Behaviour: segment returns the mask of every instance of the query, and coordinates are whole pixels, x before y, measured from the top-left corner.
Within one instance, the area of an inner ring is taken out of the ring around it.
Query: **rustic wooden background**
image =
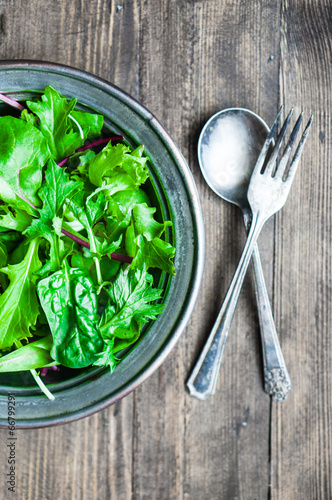
[[[149,108],[165,126],[179,146],[188,162],[199,191],[206,226],[206,264],[200,297],[189,325],[177,346],[160,369],[133,393],[117,404],[98,414],[74,423],[54,428],[20,431],[17,444],[17,495],[8,492],[5,485],[6,455],[2,453],[0,460],[0,497],[27,500],[165,500],[229,500],[236,499],[303,500],[332,500],[332,472],[331,191],[331,114],[332,98],[331,3],[327,0],[108,0],[0,0],[0,59],[37,59],[67,64],[89,71],[120,86]],[[247,276],[227,345],[216,395],[203,403],[191,398],[185,390],[185,382],[210,330],[235,268],[244,242],[244,233],[239,210],[218,199],[204,183],[197,164],[196,147],[199,132],[205,121],[218,110],[232,106],[243,106],[255,111],[271,124],[281,103],[314,116],[314,122],[297,177],[285,208],[267,224],[260,238],[262,258],[277,327],[294,388],[284,403],[273,403],[263,391],[261,351],[252,275]],[[1,430],[0,441],[3,452],[6,431]]]

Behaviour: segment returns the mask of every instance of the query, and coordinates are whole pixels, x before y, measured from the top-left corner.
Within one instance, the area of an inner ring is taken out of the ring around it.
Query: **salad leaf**
[[[34,206],[40,206],[41,204],[37,194],[42,182],[42,168],[45,163],[50,157],[50,151],[46,140],[36,127],[19,119],[9,116],[0,117],[0,198],[6,202],[17,208],[25,210],[29,213],[35,213]]]
[[[130,148],[123,144],[113,145],[109,142],[105,148],[91,159],[88,165],[89,169],[89,178],[92,184],[98,186],[107,185],[109,195],[113,195],[118,191],[122,191],[128,189],[135,189],[145,182],[148,176],[148,171],[146,166],[147,158],[142,156],[143,152],[143,147],[137,148],[130,153]]]
[[[83,131],[84,135],[84,139],[88,139],[98,137],[101,135],[101,131],[103,126],[103,116],[98,114],[85,112],[74,109],[71,113],[71,115],[80,125]]]
[[[117,278],[108,290],[109,296],[109,301],[102,316],[100,324],[100,329],[104,338],[108,338],[117,337],[125,339],[135,337],[138,333],[143,323],[151,319],[156,319],[156,316],[162,312],[164,305],[151,303],[161,298],[162,289],[157,289],[152,287],[153,279],[151,275],[147,273],[144,265],[143,269],[131,270],[124,272],[121,268]]]
[[[127,228],[126,235],[126,247],[128,254],[134,257],[131,268],[140,268],[145,264],[149,267],[155,267],[160,268],[172,275],[176,274],[173,261],[175,253],[174,247],[160,238],[168,226],[173,226],[169,220],[163,223],[158,222],[152,217],[156,210],[155,208],[148,207],[146,203],[134,205],[132,212],[132,224]]]
[[[47,336],[23,346],[0,358],[0,372],[9,372],[22,371],[45,367],[56,366],[58,363],[51,358],[50,353],[53,341],[51,335]]]
[[[8,257],[7,250],[6,246],[0,241],[0,269],[5,266],[6,266]]]
[[[155,238],[149,241],[141,235],[140,235],[134,239],[137,246],[136,253],[131,265],[132,269],[139,268],[144,264],[148,267],[153,267],[160,268],[171,275],[175,275],[175,269],[173,261],[175,254],[175,249],[171,244],[166,242],[159,238]]]
[[[81,269],[74,269],[66,265],[63,269],[40,281],[38,285],[38,293],[42,307],[46,315],[51,331],[53,339],[53,344],[50,356],[63,365],[72,368],[82,368],[90,365],[96,360],[96,356],[103,348],[103,342],[98,328],[97,299],[96,290],[88,273]]]
[[[86,137],[82,136],[81,132],[73,120],[70,120],[70,116],[73,111],[77,101],[76,99],[71,99],[68,103],[66,98],[62,97],[53,87],[46,86],[44,93],[41,97],[41,101],[27,101],[26,104],[31,111],[38,117],[39,121],[35,122],[35,127],[37,127],[47,140],[53,159],[57,162],[75,152],[76,149],[82,145]],[[22,117],[27,120],[27,113]],[[31,123],[31,118],[28,122]]]
[[[72,200],[67,199],[67,203],[72,213],[85,229],[87,233],[89,241],[91,255],[93,256],[96,268],[98,284],[102,286],[103,280],[100,265],[100,260],[103,255],[113,253],[120,245],[122,236],[116,241],[100,241],[97,237],[93,230],[93,226],[105,212],[107,204],[107,201],[103,192],[97,190],[93,193],[87,199],[85,203],[82,191]],[[93,198],[97,192],[97,197],[95,201]]]
[[[106,341],[108,342],[104,344],[104,349],[101,353],[97,354],[97,358],[92,365],[97,366],[106,366],[110,368],[111,373],[112,373],[117,364],[120,360],[119,359],[115,357],[114,350],[114,337],[113,339]]]
[[[15,207],[11,207],[7,204],[2,204],[0,207],[0,227],[5,229],[18,231],[22,232],[29,227],[32,221],[32,217],[24,210],[21,210]]]
[[[65,253],[64,245],[60,243],[63,207],[65,200],[73,197],[82,187],[83,183],[69,180],[68,174],[61,168],[57,166],[53,159],[49,159],[45,173],[45,182],[38,193],[44,205],[39,209],[40,219],[34,219],[29,227],[23,232],[31,238],[42,236],[48,240],[51,246],[50,261],[47,266],[47,270],[58,270]]]
[[[143,145],[133,150],[122,142],[123,137],[100,138],[103,124],[103,116],[76,109],[77,99],[68,100],[49,85],[39,99],[26,101],[27,109],[10,98],[9,103],[22,111],[19,119],[11,116],[0,117],[0,350],[14,350],[8,354],[0,353],[0,372],[29,370],[46,396],[53,398],[35,370],[60,364],[70,368],[83,368],[89,366],[107,366],[112,371],[120,360],[116,354],[139,340],[144,322],[155,319],[163,311],[163,304],[159,301],[162,291],[154,287],[152,276],[148,272],[149,267],[157,267],[174,275],[173,259],[175,250],[163,237],[170,223],[156,220],[156,211],[145,192],[140,186],[148,179],[149,171]],[[33,341],[24,345],[31,336]]]
[[[42,266],[38,256],[39,239],[34,239],[30,244],[26,255],[21,263],[14,265],[9,265],[5,268],[1,268],[1,272],[7,274],[10,281],[9,286],[0,297],[0,349],[10,348],[13,344],[32,336],[30,328],[35,325],[39,312],[39,306],[36,293],[36,282],[37,276],[35,273]]]

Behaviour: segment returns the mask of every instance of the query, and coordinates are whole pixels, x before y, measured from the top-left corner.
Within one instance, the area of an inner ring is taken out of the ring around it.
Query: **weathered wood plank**
[[[140,98],[166,126],[188,160],[199,190],[206,224],[207,256],[203,284],[198,304],[185,335],[163,368],[167,376],[162,382],[158,376],[153,377],[136,392],[135,396],[149,408],[148,414],[153,415],[157,400],[165,426],[170,419],[174,426],[173,433],[167,434],[159,419],[145,419],[145,411],[137,404],[140,438],[135,448],[134,459],[135,464],[150,464],[151,450],[147,443],[160,440],[163,451],[173,449],[183,462],[175,461],[181,467],[180,471],[165,468],[162,452],[153,455],[156,462],[153,467],[144,467],[143,477],[134,477],[134,498],[156,498],[217,499],[246,498],[248,490],[251,498],[267,498],[269,475],[269,421],[270,401],[263,391],[260,371],[261,359],[257,318],[251,278],[246,281],[227,347],[216,396],[204,402],[196,401],[184,393],[184,382],[209,332],[235,268],[244,242],[244,234],[240,212],[219,200],[206,186],[199,172],[196,153],[197,136],[206,119],[220,109],[235,105],[247,107],[263,114],[264,118],[271,121],[278,107],[278,57],[279,35],[278,22],[279,10],[275,2],[269,2],[262,10],[259,4],[249,6],[239,2],[175,2],[159,3],[146,1],[142,4],[141,71]],[[272,243],[266,243],[263,254],[265,263],[272,259],[273,247]],[[171,393],[168,405],[162,399],[156,400],[150,395],[165,392]],[[184,437],[179,440],[178,421],[183,427]],[[267,232],[267,241],[273,234],[273,225]],[[152,487],[142,493],[142,483]],[[167,380],[172,380],[173,389],[167,386]],[[174,411],[174,401],[179,406]]]
[[[309,1],[283,1],[281,55],[280,98],[287,110],[294,105],[296,114],[304,108],[306,121],[310,114],[314,114],[313,125],[290,197],[282,212],[277,216],[276,233],[274,297],[275,295],[275,313],[293,383],[293,391],[284,405],[273,408],[272,421],[272,499],[326,499],[332,497],[332,436],[331,427],[332,403],[331,380],[332,352],[331,327],[331,101],[332,94],[331,69],[331,7],[328,2]]]

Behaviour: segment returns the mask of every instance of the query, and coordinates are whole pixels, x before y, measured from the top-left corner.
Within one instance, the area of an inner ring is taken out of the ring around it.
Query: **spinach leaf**
[[[100,322],[100,329],[102,334],[105,339],[116,337],[127,339],[135,337],[139,334],[142,325],[150,319],[156,319],[156,316],[162,312],[164,305],[151,303],[161,298],[162,290],[153,288],[153,279],[151,275],[147,273],[144,265],[143,269],[131,270],[124,272],[121,268],[115,282],[109,287],[109,301],[105,309]]]
[[[63,269],[42,280],[38,284],[38,295],[50,327],[53,339],[53,345],[50,356],[63,365],[72,368],[82,368],[91,365],[96,359],[96,355],[102,351],[103,343],[98,326],[99,317],[97,313],[97,297],[96,290],[88,273],[82,269],[73,269],[66,265]]]
[[[19,348],[12,352],[0,358],[0,372],[11,372],[22,371],[57,365],[58,363],[51,358],[50,351],[53,343],[51,334]]]
[[[0,228],[0,241],[4,244],[6,248],[8,253],[12,252],[22,240],[22,236],[19,232],[15,231],[10,231],[4,230],[2,231],[1,225]]]
[[[19,119],[9,116],[0,117],[0,198],[15,207],[25,210],[29,213],[35,214],[33,206],[41,206],[37,193],[42,183],[42,167],[50,157],[50,151],[46,140],[36,127]]]
[[[1,270],[1,272],[7,274],[10,281],[9,286],[0,297],[0,349],[10,348],[14,344],[22,340],[32,336],[30,328],[36,324],[37,319],[39,312],[39,306],[36,293],[36,281],[37,277],[35,273],[42,266],[38,256],[39,239],[34,239],[30,244],[26,255],[21,263],[14,265],[9,265]]]

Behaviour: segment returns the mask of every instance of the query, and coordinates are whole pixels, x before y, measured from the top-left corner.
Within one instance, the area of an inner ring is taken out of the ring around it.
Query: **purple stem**
[[[16,100],[9,97],[1,93],[0,94],[0,100],[1,100],[11,106],[22,111],[26,108]]]
[[[62,228],[61,231],[63,234],[75,241],[81,245],[89,249],[90,249],[90,244],[84,240],[77,236]],[[132,257],[114,252],[108,256],[112,259],[117,260],[122,262],[131,263],[133,259]]]
[[[48,367],[45,367],[41,368],[40,373],[41,376],[45,376],[47,374],[48,370],[58,371],[59,369],[60,368],[56,365]]]
[[[118,135],[120,136],[116,136],[109,138],[105,138],[97,140],[89,144],[83,146],[77,149],[74,154],[80,152],[90,149],[101,144],[107,143],[111,141],[122,140],[123,136]],[[65,164],[72,155],[71,155],[61,160],[58,164],[58,166],[61,167]]]
[[[75,235],[74,235],[66,230],[62,228],[61,231],[63,234],[70,238],[74,241],[87,248],[90,249],[90,244],[84,240],[79,237]]]

